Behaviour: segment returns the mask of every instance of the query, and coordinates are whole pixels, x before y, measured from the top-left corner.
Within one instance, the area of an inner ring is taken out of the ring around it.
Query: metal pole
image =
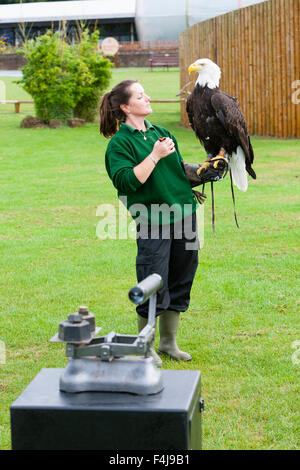
[[[156,305],[157,296],[156,293],[150,297],[149,300],[149,309],[148,320],[148,324],[154,327],[155,323]]]

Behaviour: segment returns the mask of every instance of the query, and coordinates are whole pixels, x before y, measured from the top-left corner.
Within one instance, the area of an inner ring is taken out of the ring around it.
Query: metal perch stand
[[[149,299],[148,322],[144,329],[137,335],[126,335],[118,334],[113,331],[102,337],[95,337],[102,328],[95,328],[94,315],[89,313],[87,307],[81,307],[77,313],[69,315],[67,321],[60,323],[58,333],[49,341],[66,343],[66,355],[70,359],[60,379],[60,390],[71,393],[87,391],[104,391],[125,392],[148,395],[160,392],[163,388],[161,371],[157,369],[150,354],[150,347],[154,338],[154,332],[157,291],[162,288],[163,284],[162,278],[157,274],[152,274],[134,287],[129,290],[129,299],[136,304],[142,304]]]

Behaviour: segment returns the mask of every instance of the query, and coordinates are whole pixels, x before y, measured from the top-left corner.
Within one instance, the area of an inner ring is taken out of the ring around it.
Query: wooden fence
[[[238,98],[239,104],[247,120],[249,132],[256,135],[282,137],[300,137],[300,53],[299,42],[300,0],[270,0],[234,11],[197,24],[182,32],[180,36],[180,78],[181,90],[190,80],[194,80],[185,90],[192,90],[198,74],[194,72],[189,76],[187,70],[189,65],[199,58],[207,57],[217,63],[222,71],[220,86],[222,90]],[[189,126],[184,101],[181,107],[181,118],[183,125]]]

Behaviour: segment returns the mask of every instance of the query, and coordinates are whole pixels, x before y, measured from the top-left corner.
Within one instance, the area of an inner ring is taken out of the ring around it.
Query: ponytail
[[[100,106],[100,132],[104,137],[109,138],[117,132],[118,128],[118,124],[117,120],[114,116],[109,99],[110,97],[110,93],[106,93],[102,98]]]
[[[134,80],[125,80],[116,85],[111,91],[105,94],[102,98],[100,106],[100,132],[104,137],[109,138],[113,136],[118,130],[120,126],[120,122],[124,122],[126,119],[126,114],[121,110],[120,105],[124,104],[128,104],[131,95],[129,91],[129,87],[137,81]]]

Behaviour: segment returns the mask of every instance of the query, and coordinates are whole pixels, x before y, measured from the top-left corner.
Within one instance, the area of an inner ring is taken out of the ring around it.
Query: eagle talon
[[[207,161],[203,163],[197,171],[197,173],[199,176],[204,169],[206,171],[210,164],[210,161]]]
[[[216,168],[217,168],[218,164],[219,164],[220,160],[221,159],[225,160],[228,165],[228,159],[221,154],[219,154],[219,155],[213,158],[212,161],[215,160],[217,160],[213,163],[213,167]]]

